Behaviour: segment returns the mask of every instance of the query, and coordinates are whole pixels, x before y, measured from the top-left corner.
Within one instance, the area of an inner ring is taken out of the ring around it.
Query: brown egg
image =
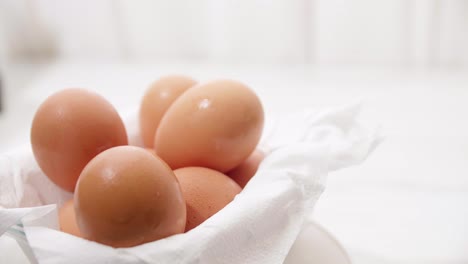
[[[75,236],[82,237],[81,233],[77,225],[75,214],[73,199],[65,203],[59,210],[59,218],[60,230]]]
[[[33,120],[31,130],[31,144],[34,155],[41,169],[55,184],[68,191],[73,192],[78,178],[82,170],[89,161],[99,153],[112,147],[127,144],[127,134],[122,120],[112,105],[101,96],[93,92],[82,89],[67,89],[56,93],[47,98],[38,109]]]
[[[236,81],[220,80],[194,86],[179,97],[168,110],[162,119],[155,137],[155,152],[174,169],[191,166],[198,166],[211,168],[225,173],[238,165],[250,155],[259,141],[263,127],[264,117],[262,105],[255,93],[246,86]]]
[[[226,174],[230,177],[237,183],[238,183],[240,187],[244,188],[249,181],[256,173],[261,161],[264,159],[264,154],[261,150],[256,149],[247,159],[238,166]]]
[[[218,212],[234,199],[234,198],[242,189],[231,179],[222,173],[211,169],[200,167],[187,167],[175,170],[174,172],[180,184],[187,208],[187,221],[185,230],[188,231],[196,227],[210,217]]]
[[[155,149],[149,148],[145,148],[145,150],[149,152],[151,154],[159,158],[154,150]]]
[[[152,83],[146,92],[142,100],[139,114],[140,122],[140,132],[145,146],[153,148],[155,133],[160,121],[168,108],[177,98],[189,88],[195,85],[196,81],[189,77],[180,75],[172,75],[164,77]]]
[[[186,208],[180,187],[174,174],[167,164],[143,148],[128,146],[121,146],[106,150],[95,157],[84,169],[79,179],[74,197],[77,220],[78,225],[84,238],[115,247],[130,247],[184,232],[186,219]]]

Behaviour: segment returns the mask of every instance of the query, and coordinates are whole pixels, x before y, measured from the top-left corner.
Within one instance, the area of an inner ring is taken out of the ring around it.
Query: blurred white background
[[[75,59],[109,59],[122,61],[135,60],[180,60],[246,63],[312,63],[322,65],[348,65],[446,67],[459,67],[468,65],[468,2],[464,0],[403,0],[383,1],[361,0],[275,0],[227,1],[205,0],[196,1],[180,0],[169,1],[131,0],[73,1],[47,0],[1,0],[0,5],[0,41],[2,48],[2,60],[61,57]]]
[[[336,236],[349,251],[355,263],[434,263],[443,264],[468,263],[468,122],[468,0],[251,0],[247,1],[213,0],[132,1],[128,0],[74,1],[52,0],[0,0],[0,77],[3,81],[2,97],[4,108],[0,116],[0,151],[29,144],[29,125],[36,108],[47,95],[64,87],[77,86],[93,89],[104,95],[122,112],[137,105],[148,83],[166,73],[185,73],[202,80],[223,77],[235,78],[249,84],[261,97],[268,115],[314,106],[327,106],[351,102],[358,98],[364,98],[363,121],[383,125],[387,139],[362,166],[329,175],[327,189],[315,211],[315,218]]]

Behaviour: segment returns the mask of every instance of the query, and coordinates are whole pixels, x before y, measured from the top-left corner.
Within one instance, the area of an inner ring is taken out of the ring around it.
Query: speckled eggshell
[[[223,172],[227,172],[237,166],[251,154],[257,145],[262,132],[264,120],[264,112],[260,101],[256,94],[247,86],[236,81],[228,80],[217,80],[192,87],[178,98],[167,111],[162,120],[155,136],[155,152],[174,169],[191,166],[198,166],[210,168]]]
[[[84,89],[73,88],[60,91],[50,96],[41,104],[34,117],[31,129],[31,144],[36,161],[44,173],[56,184],[69,192],[73,192],[78,178],[82,170],[91,159],[101,152],[112,147],[128,144],[127,135],[123,122],[115,109],[106,99],[95,93]]]
[[[180,184],[187,208],[187,215],[186,232],[194,228],[219,211],[232,201],[238,193],[242,190],[237,183],[222,173],[211,169],[200,167],[188,167],[175,170],[174,172]]]
[[[184,232],[186,220],[186,208],[181,189],[173,172],[163,161],[143,148],[128,146],[121,146],[104,151],[93,159],[85,168],[79,178],[74,198],[77,222],[84,238],[115,247],[130,247]]]

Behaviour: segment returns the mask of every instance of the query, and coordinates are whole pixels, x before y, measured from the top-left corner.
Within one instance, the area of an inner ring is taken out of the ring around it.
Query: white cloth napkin
[[[344,107],[334,108],[317,111],[307,110],[282,116],[275,121],[267,123],[260,147],[267,150],[267,154],[256,175],[236,198],[222,210],[190,232],[130,248],[114,248],[93,242],[58,231],[57,211],[56,206],[71,198],[71,194],[61,190],[48,180],[38,167],[30,151],[23,150],[6,154],[0,157],[0,208],[0,235],[8,234],[16,239],[32,262],[47,263],[230,263],[282,263],[297,237],[303,223],[313,208],[324,188],[324,179],[328,172],[362,162],[380,141],[378,131],[364,128],[357,120],[360,105],[350,105]],[[135,112],[131,112],[126,123],[130,144],[140,145]]]

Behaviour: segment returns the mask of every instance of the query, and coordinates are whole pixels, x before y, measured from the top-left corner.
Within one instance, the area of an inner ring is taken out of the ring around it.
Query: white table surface
[[[329,175],[327,188],[316,208],[315,218],[341,241],[349,251],[355,263],[468,263],[468,156],[468,71],[413,70],[407,69],[319,69],[307,66],[267,66],[217,65],[176,63],[168,64],[122,64],[81,62],[77,63],[59,62],[46,67],[34,75],[26,74],[30,68],[18,67],[7,93],[7,110],[0,117],[0,151],[29,143],[29,125],[36,108],[45,97],[53,92],[66,87],[83,87],[95,90],[105,96],[122,112],[138,103],[148,84],[159,76],[169,73],[186,73],[202,81],[220,77],[238,79],[250,85],[260,95],[268,116],[310,106],[318,107],[339,105],[360,99],[364,100],[362,120],[372,125],[381,124],[387,138],[364,164]]]

